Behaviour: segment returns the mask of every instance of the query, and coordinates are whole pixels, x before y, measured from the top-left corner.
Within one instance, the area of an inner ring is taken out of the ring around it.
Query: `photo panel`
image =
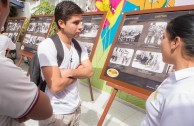
[[[168,8],[163,9],[145,10],[141,11],[129,12],[124,13],[122,20],[117,33],[115,37],[104,66],[101,74],[100,78],[109,82],[125,88],[128,88],[142,95],[141,97],[145,98],[144,96],[148,97],[152,91],[156,90],[156,89],[167,76],[169,72],[173,71],[173,65],[164,63],[160,49],[160,45],[163,39],[163,34],[169,21],[173,19],[178,16],[184,15],[185,14],[194,13],[194,6],[182,6],[178,7]]]
[[[104,24],[107,12],[85,12],[82,17],[84,18],[82,20],[83,24],[83,28],[79,36],[75,38],[78,41],[84,44],[86,47],[87,48],[90,59],[91,60],[92,60],[97,44],[98,41],[100,37],[101,32]]]
[[[13,17],[9,18],[7,24],[5,33],[6,31],[7,35],[14,43],[17,42],[23,26],[26,18],[24,17]]]
[[[22,44],[21,49],[23,51],[28,52],[32,54],[36,53],[38,45],[47,37],[52,25],[54,19],[53,15],[38,15],[34,16],[31,16],[30,20],[29,21],[29,25],[28,23],[27,30],[26,29],[25,33]]]

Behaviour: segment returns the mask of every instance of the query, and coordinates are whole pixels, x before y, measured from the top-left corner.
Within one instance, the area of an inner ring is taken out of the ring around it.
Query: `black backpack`
[[[40,65],[37,53],[35,53],[35,54],[31,60],[30,61],[30,67],[29,65],[30,73],[30,80],[36,84],[38,86],[40,90],[45,91],[46,83],[45,79],[44,82],[41,76],[41,72]],[[57,58],[58,66],[60,66],[63,60],[64,56],[64,52],[63,47],[58,35],[56,34],[50,37],[54,43],[57,50]],[[72,39],[72,41],[76,50],[77,50],[79,57],[79,61],[81,64],[81,53],[82,51],[80,46],[78,42],[74,39]]]

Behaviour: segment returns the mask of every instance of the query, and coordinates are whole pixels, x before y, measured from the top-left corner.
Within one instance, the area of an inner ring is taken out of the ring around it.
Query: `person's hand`
[[[62,69],[60,70],[61,72],[61,76],[64,77],[72,77],[72,70],[70,69]]]
[[[83,65],[80,65],[76,68],[78,69],[82,69],[83,67]]]
[[[20,123],[22,123],[30,119],[26,117],[24,117],[20,118],[14,119]]]

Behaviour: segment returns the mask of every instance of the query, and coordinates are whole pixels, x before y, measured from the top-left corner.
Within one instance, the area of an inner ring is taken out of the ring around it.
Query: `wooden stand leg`
[[[107,104],[101,117],[99,121],[97,126],[102,126],[104,120],[107,114],[114,99],[118,91],[118,89],[115,89],[115,87],[111,95]]]
[[[91,98],[92,101],[94,101],[92,88],[90,80],[90,78],[87,78],[89,87]]]
[[[31,75],[30,74],[30,68],[28,68],[27,76]]]
[[[18,63],[18,66],[19,68],[24,57],[22,54],[21,56]]]

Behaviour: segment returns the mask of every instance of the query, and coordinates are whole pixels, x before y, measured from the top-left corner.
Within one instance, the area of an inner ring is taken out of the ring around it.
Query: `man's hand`
[[[63,77],[67,77],[65,78],[72,77],[72,70],[70,69],[60,69],[61,75]]]

